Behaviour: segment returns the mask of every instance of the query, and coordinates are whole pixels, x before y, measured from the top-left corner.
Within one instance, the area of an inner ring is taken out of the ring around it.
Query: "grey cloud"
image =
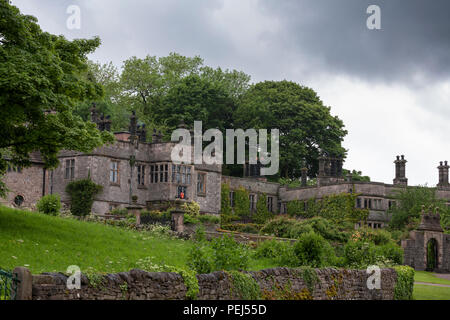
[[[419,85],[450,77],[450,19],[448,19],[450,10],[450,1],[446,0],[425,1],[421,0],[301,0],[286,0],[280,1],[260,0],[261,9],[279,17],[284,27],[279,44],[292,46],[306,57],[306,64],[310,58],[321,63],[321,68],[330,72],[347,74],[368,80],[397,81]],[[381,30],[370,30],[366,28],[367,9],[372,3],[381,7]]]

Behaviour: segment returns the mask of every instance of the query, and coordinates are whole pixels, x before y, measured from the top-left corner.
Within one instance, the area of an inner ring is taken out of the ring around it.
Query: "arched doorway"
[[[428,241],[427,246],[427,262],[426,267],[427,265],[427,271],[433,271],[437,268],[438,264],[438,245],[437,240],[433,238]]]

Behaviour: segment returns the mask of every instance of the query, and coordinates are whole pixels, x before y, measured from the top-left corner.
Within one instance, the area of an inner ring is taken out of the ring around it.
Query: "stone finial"
[[[422,215],[425,214],[425,205],[422,205],[421,208],[421,213]]]
[[[435,215],[439,215],[439,207],[436,207],[435,210]]]

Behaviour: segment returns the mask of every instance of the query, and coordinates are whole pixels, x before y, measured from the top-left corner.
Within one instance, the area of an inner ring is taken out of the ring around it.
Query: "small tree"
[[[95,195],[96,195],[102,191],[103,187],[94,183],[90,178],[87,178],[70,182],[66,187],[66,191],[69,195],[71,199],[71,211],[73,215],[80,216],[85,216],[90,214]]]
[[[221,216],[221,225],[225,224],[231,221],[232,213],[232,209],[230,203],[230,188],[228,184],[223,183],[221,186],[221,212],[220,210]]]
[[[249,193],[245,188],[241,186],[235,192],[235,197],[234,201],[235,203],[235,208],[234,210],[236,215],[241,218],[248,217],[250,212],[250,206]]]
[[[258,197],[256,205],[256,213],[253,218],[254,222],[260,224],[262,224],[269,220],[272,216],[267,207],[267,197],[265,193],[258,195]]]

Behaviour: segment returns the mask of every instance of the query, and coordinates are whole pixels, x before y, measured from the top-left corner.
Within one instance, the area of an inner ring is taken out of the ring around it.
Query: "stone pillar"
[[[324,177],[325,175],[325,160],[326,158],[322,156],[318,159],[319,161],[319,167],[318,176],[320,177]]]
[[[136,225],[140,225],[141,221],[140,216],[141,218],[141,210],[144,209],[140,206],[129,206],[125,208],[127,209],[129,214],[131,214],[135,215],[136,219]]]
[[[449,166],[447,161],[444,162],[444,163],[441,161],[439,166],[437,167],[439,171],[439,181],[438,186],[442,187],[447,186],[449,186]]]
[[[407,184],[408,179],[406,177],[406,164],[407,160],[404,157],[404,155],[400,155],[402,156],[397,156],[396,160],[394,161],[395,165],[395,178],[393,181],[394,185],[402,185],[406,186]]]
[[[184,211],[179,208],[177,208],[171,211],[171,227],[173,231],[182,233],[183,231],[184,233]]]
[[[304,167],[301,170],[301,185],[302,187],[306,187],[307,185],[307,173],[308,169]]]
[[[16,267],[13,271],[13,273],[17,278],[19,281],[17,289],[16,297],[16,300],[32,300],[32,277],[31,273],[27,268],[23,267]]]

